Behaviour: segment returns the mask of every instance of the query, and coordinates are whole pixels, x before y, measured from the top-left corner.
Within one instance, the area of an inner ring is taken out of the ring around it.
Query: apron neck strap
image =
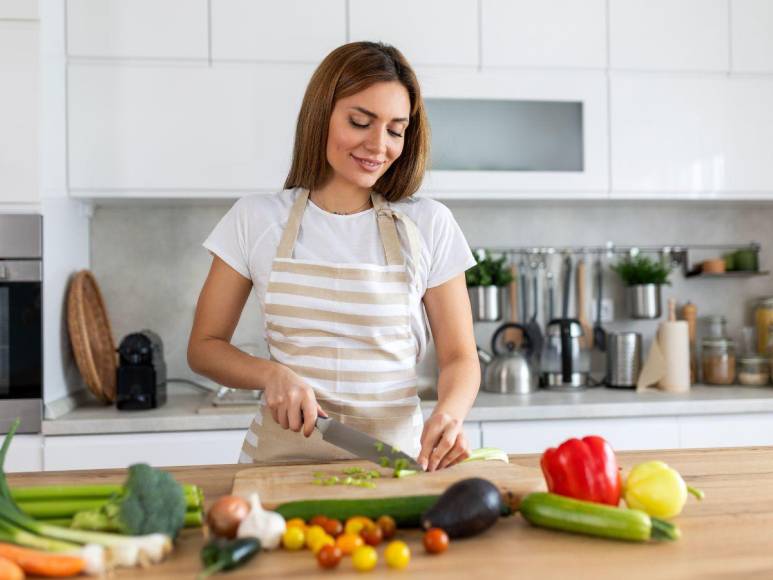
[[[383,197],[379,194],[372,192],[371,199],[377,218],[377,222],[382,242],[385,251],[387,266],[401,265],[405,263],[399,239],[395,219],[400,217],[389,208]],[[286,226],[284,230],[277,250],[276,257],[282,259],[291,259],[298,235],[303,216],[309,197],[309,190],[301,188],[291,208]]]

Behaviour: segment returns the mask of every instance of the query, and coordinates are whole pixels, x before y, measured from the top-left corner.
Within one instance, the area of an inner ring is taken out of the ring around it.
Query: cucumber
[[[620,540],[641,542],[651,540],[676,540],[680,535],[679,529],[673,524],[657,518],[652,518],[641,510],[619,508],[597,503],[584,501],[549,493],[540,492],[527,495],[521,502],[519,510],[525,519],[536,526]]]
[[[315,516],[320,515],[341,520],[356,516],[364,516],[375,519],[383,515],[390,515],[399,527],[421,527],[421,515],[435,504],[440,496],[436,495],[358,499],[334,499],[304,500],[288,502],[280,505],[274,510],[279,513],[286,519],[298,517],[308,521]]]

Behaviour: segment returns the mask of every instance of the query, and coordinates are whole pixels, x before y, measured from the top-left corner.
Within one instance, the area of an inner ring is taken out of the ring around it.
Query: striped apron
[[[293,370],[313,388],[319,404],[330,417],[382,440],[415,457],[420,449],[419,441],[423,425],[417,390],[416,364],[419,346],[410,326],[410,310],[420,298],[412,269],[418,264],[419,236],[416,226],[408,218],[390,209],[379,194],[371,194],[380,236],[386,256],[386,265],[366,264],[345,264],[294,259],[292,255],[309,195],[308,190],[300,190],[290,212],[269,277],[265,300],[266,338],[271,358]],[[310,438],[280,427],[269,412],[259,412],[252,421],[243,444],[239,463],[289,463],[351,458],[350,454],[324,441],[316,429]],[[396,225],[398,218],[405,224],[411,256],[410,267],[404,258]]]

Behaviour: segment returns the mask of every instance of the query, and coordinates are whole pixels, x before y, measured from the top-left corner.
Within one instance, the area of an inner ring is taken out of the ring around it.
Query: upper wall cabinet
[[[378,2],[374,0],[350,0],[350,35],[352,41],[381,41],[394,45],[404,54],[413,65],[468,66],[477,66],[479,62],[478,41],[479,37],[478,0],[393,0],[389,2]]]
[[[563,198],[606,197],[608,189],[606,73],[586,71],[563,72],[487,70],[476,72],[421,70],[419,74],[427,104],[433,139],[431,169],[421,190],[437,197],[510,198],[528,197],[535,198],[559,197]]]
[[[727,0],[610,0],[610,67],[617,69],[706,71],[727,71],[729,66],[728,29],[729,25]]]
[[[313,67],[296,65],[263,65],[256,67],[221,65],[214,67],[115,66],[83,63],[70,65],[68,109],[69,127],[69,162],[71,191],[75,196],[234,197],[249,191],[275,191],[282,188],[291,157],[297,113]]]
[[[37,0],[0,0],[0,19],[12,19],[35,20],[39,19],[38,12],[38,4]]]
[[[481,0],[482,66],[545,67],[577,67],[604,68],[607,63],[606,36],[606,0],[587,0],[580,2],[573,0]]]
[[[278,62],[319,62],[329,51],[346,42],[346,9],[345,0],[283,0],[279,2],[257,2],[253,0],[212,0],[212,55],[214,59],[271,61]]]
[[[67,0],[68,55],[73,56],[118,58],[161,58],[208,59],[208,15],[207,0],[106,0]]]
[[[38,22],[0,21],[0,153],[0,202],[35,202],[39,200],[38,185],[38,101],[39,97],[38,38]]]
[[[732,68],[733,72],[754,73],[773,73],[773,3],[769,0],[731,0],[732,48]]]

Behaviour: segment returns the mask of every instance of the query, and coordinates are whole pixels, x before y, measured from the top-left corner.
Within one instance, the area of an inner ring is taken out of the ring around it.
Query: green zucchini
[[[672,523],[652,517],[640,510],[614,507],[598,503],[584,501],[549,493],[540,492],[527,495],[521,502],[519,510],[525,519],[536,526],[583,534],[628,541],[673,540],[680,538],[680,530]]]
[[[281,514],[286,519],[298,517],[308,521],[315,516],[320,515],[341,520],[356,516],[364,516],[375,519],[383,515],[390,515],[399,527],[420,527],[422,514],[435,504],[440,496],[436,495],[421,495],[400,497],[357,499],[329,499],[293,501],[282,504],[274,510]]]

